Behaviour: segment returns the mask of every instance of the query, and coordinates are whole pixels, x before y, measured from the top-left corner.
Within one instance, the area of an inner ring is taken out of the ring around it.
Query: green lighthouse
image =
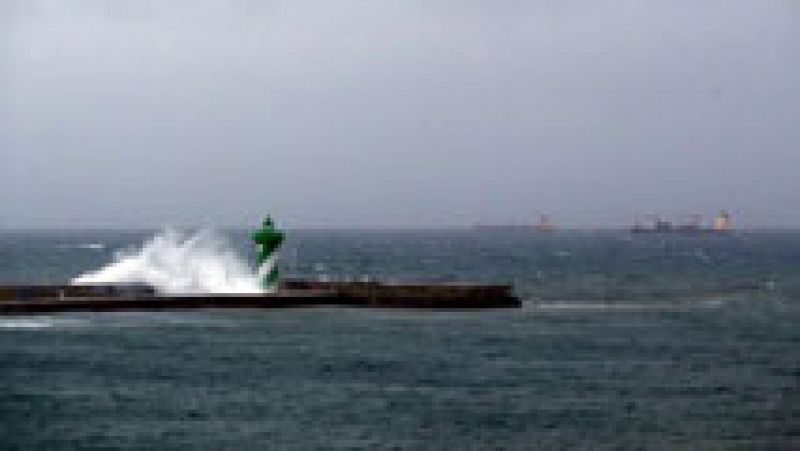
[[[264,220],[261,228],[251,235],[252,240],[256,243],[258,272],[260,279],[261,285],[264,290],[270,290],[274,288],[279,277],[277,265],[273,262],[271,267],[266,266],[273,259],[274,255],[284,240],[284,234],[280,230],[276,229],[269,214]]]

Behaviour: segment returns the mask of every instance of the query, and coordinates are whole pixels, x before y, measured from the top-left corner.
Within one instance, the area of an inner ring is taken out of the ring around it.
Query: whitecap
[[[80,244],[76,247],[80,249],[101,250],[105,249],[105,245],[101,243],[87,243],[83,244]]]
[[[226,242],[210,231],[202,231],[192,235],[186,235],[173,230],[167,230],[146,241],[140,250],[117,253],[115,261],[97,270],[85,273],[75,278],[71,282],[77,285],[94,284],[144,284],[154,287],[159,293],[170,294],[259,293],[263,292],[260,282],[261,277],[268,273],[274,262],[269,260],[255,272],[234,252],[230,249]]]
[[[60,319],[45,317],[40,317],[38,318],[9,318],[0,320],[0,329],[13,330],[34,330],[47,329],[57,327],[70,327],[79,326],[85,323],[84,321],[69,319]]]

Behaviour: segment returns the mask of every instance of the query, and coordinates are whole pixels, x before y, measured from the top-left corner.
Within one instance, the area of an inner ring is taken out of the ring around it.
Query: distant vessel
[[[539,221],[536,225],[536,230],[541,231],[552,231],[555,227],[546,214],[541,214]]]
[[[541,214],[537,223],[495,224],[483,224],[479,223],[474,226],[475,229],[486,231],[514,231],[537,232],[547,232],[555,230],[555,226],[546,214]]]
[[[711,227],[702,227],[702,216],[698,214],[693,214],[688,222],[683,222],[678,224],[674,224],[658,215],[645,215],[646,220],[644,222],[637,216],[634,224],[631,228],[631,232],[636,233],[678,233],[689,234],[712,233],[723,233],[731,230],[731,216],[729,212],[723,210],[716,216],[712,222]]]

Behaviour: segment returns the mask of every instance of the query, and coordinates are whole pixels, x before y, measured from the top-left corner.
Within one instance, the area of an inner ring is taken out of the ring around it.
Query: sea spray
[[[146,284],[165,294],[232,293],[259,293],[264,291],[259,282],[259,274],[269,273],[274,260],[266,261],[256,273],[228,246],[227,242],[211,231],[205,230],[192,234],[184,234],[172,229],[167,229],[144,243],[140,250],[119,252],[115,257],[115,261],[97,270],[80,275],[72,280],[71,284],[103,284],[136,283]]]

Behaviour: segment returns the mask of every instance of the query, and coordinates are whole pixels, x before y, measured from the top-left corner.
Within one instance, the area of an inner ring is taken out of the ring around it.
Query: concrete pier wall
[[[510,286],[491,285],[444,284],[438,285],[416,284],[396,285],[371,282],[324,282],[305,280],[293,280],[284,282],[276,293],[256,295],[225,294],[221,295],[187,295],[175,296],[159,295],[150,287],[134,285],[57,286],[0,286],[0,314],[38,313],[42,312],[75,311],[150,310],[205,308],[281,308],[327,306],[439,309],[473,309],[518,307],[522,304],[513,294]]]

